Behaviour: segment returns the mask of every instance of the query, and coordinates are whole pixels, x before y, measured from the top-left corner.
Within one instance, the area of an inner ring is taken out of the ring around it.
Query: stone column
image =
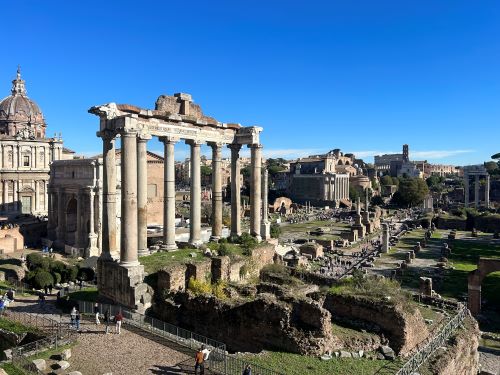
[[[148,183],[147,170],[147,141],[152,137],[148,135],[142,135],[137,138],[137,180],[138,186],[137,190],[138,196],[137,195],[138,215],[138,255],[143,256],[149,254],[147,243],[147,187]]]
[[[40,185],[39,181],[36,181],[35,179],[35,210],[37,213],[40,212],[40,193],[39,189]]]
[[[175,168],[174,147],[178,139],[164,137],[160,139],[164,144],[164,206],[163,241],[165,250],[174,250],[178,248],[175,241]]]
[[[486,176],[485,187],[485,205],[488,209],[490,206],[490,175],[488,175]]]
[[[19,165],[18,160],[18,146],[17,144],[13,146],[13,169],[18,169]]]
[[[474,184],[475,190],[474,198],[475,200],[475,207],[478,208],[479,206],[480,199],[479,198],[480,187],[479,180],[479,175],[475,175],[475,186]]]
[[[231,144],[229,147],[231,151],[231,237],[237,236],[241,236],[241,197],[240,174],[240,167],[239,152],[241,148],[241,145],[235,144]]]
[[[470,195],[469,189],[470,191],[469,184],[469,176],[466,172],[464,175],[464,184],[465,202],[465,207],[469,207]]]
[[[9,185],[7,180],[3,180],[3,211],[7,211],[8,209],[8,193]]]
[[[255,145],[250,145],[251,153],[251,184],[250,189],[251,201],[250,224],[250,234],[256,238],[259,242],[261,239],[260,231],[261,221],[261,179],[262,157],[262,146],[259,144]]]
[[[131,267],[139,265],[138,258],[138,222],[137,199],[137,134],[135,131],[125,130],[121,135],[121,185],[122,189],[121,202],[121,213],[122,217],[121,224],[121,235],[120,264],[125,267]]]
[[[87,257],[92,256],[98,256],[97,241],[97,235],[95,232],[95,193],[93,188],[89,188],[87,192],[89,199],[89,221],[88,242],[87,247],[85,251]]]
[[[103,215],[102,230],[103,236],[101,254],[101,258],[108,260],[112,259],[111,254],[116,254],[117,250],[116,235],[116,213],[116,164],[115,141],[115,135],[108,132],[100,132],[103,142]]]
[[[212,150],[212,232],[211,239],[216,240],[220,239],[222,235],[222,213],[223,208],[222,203],[222,194],[221,157],[222,159],[221,153],[222,143],[210,143]]]
[[[64,188],[59,188],[57,192],[58,197],[57,202],[58,202],[57,209],[57,217],[58,223],[56,232],[57,240],[64,242],[65,240],[65,218],[66,220],[65,211],[65,193]]]
[[[262,175],[262,214],[261,235],[264,240],[267,240],[271,238],[270,231],[270,223],[268,219],[268,210],[269,206],[268,201],[268,172],[267,168],[264,168]]]
[[[75,243],[74,247],[75,247],[79,249],[84,246],[83,245],[84,232],[82,228],[83,227],[82,222],[82,216],[84,204],[83,200],[84,198],[83,192],[80,190],[78,190],[77,197],[77,219],[76,230]]]
[[[190,232],[189,243],[196,246],[200,245],[202,243],[201,238],[201,177],[200,162],[201,164],[200,154],[201,142],[189,140],[185,143],[190,145],[191,180],[190,193]]]
[[[389,249],[389,229],[388,224],[384,223],[381,224],[382,228],[382,253],[388,253]]]
[[[19,199],[18,194],[19,186],[19,182],[18,180],[14,180],[13,183],[13,209],[14,211],[18,211],[20,206],[18,200]]]

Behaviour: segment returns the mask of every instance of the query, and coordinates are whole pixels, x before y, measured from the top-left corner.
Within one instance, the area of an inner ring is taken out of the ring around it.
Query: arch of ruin
[[[481,311],[481,284],[485,277],[489,274],[493,272],[500,271],[500,259],[494,259],[480,258],[478,262],[478,267],[476,270],[469,272],[468,277],[468,307],[472,314],[476,317]]]
[[[212,208],[213,212],[212,239],[219,239],[222,234],[222,206],[221,159],[222,147],[227,146],[231,151],[231,235],[241,235],[240,178],[240,151],[242,146],[249,146],[251,153],[251,193],[250,234],[261,240],[261,182],[262,148],[259,138],[262,128],[255,126],[243,127],[238,124],[222,123],[203,114],[200,107],[192,102],[191,95],[180,93],[173,96],[159,96],[154,110],[144,109],[132,105],[108,104],[90,108],[89,112],[100,117],[100,129],[96,134],[103,140],[103,217],[102,230],[103,236],[101,254],[98,266],[98,284],[100,294],[116,302],[133,307],[148,306],[147,288],[143,282],[143,267],[139,264],[138,257],[149,253],[147,247],[147,185],[146,156],[147,142],[155,136],[164,144],[164,211],[163,250],[173,250],[177,248],[175,241],[175,178],[174,151],[176,142],[183,141],[190,146],[191,189],[190,200],[190,228],[189,243],[196,246],[201,244],[201,195],[200,146],[207,143],[212,149],[213,167],[212,180]],[[115,140],[121,137],[121,221],[119,261],[113,261],[111,254],[116,252],[116,175]]]

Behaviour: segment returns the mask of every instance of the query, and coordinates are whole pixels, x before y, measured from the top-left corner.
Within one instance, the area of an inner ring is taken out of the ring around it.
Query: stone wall
[[[380,328],[384,334],[389,340],[389,345],[400,355],[404,356],[417,345],[428,337],[429,333],[424,321],[418,309],[411,311],[404,310],[402,306],[398,305],[385,304],[381,301],[372,301],[357,297],[332,294],[328,294],[325,299],[323,306],[326,309],[335,317],[345,318],[367,322],[374,324]]]
[[[180,291],[185,290],[186,286],[186,278],[185,280],[186,273],[186,266],[179,264],[175,264],[158,271],[157,286],[159,290],[176,291]]]
[[[153,311],[160,319],[223,342],[227,345],[229,351],[259,352],[263,350],[280,350],[295,353],[315,355],[323,354],[325,351],[338,349],[341,344],[332,336],[331,315],[316,302],[292,300],[284,302],[269,294],[263,294],[250,301],[246,300],[227,302],[219,300],[212,296],[201,296],[195,297],[187,293],[177,293],[169,299],[153,304]]]
[[[436,221],[436,225],[438,229],[449,229],[466,230],[466,225],[467,223],[465,218],[455,217],[447,217],[439,216]]]
[[[459,328],[457,334],[450,339],[445,351],[437,351],[438,354],[431,358],[427,365],[429,373],[438,375],[474,375],[478,373],[479,365],[479,358],[478,347],[480,332],[476,321],[471,317],[467,317],[464,322],[464,328]]]
[[[22,234],[20,232],[18,227],[10,229],[4,229],[0,230],[0,254],[9,254],[13,252],[24,248],[24,239]]]

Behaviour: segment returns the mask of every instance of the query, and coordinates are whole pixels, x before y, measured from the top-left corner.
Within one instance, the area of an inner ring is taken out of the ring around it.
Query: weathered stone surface
[[[67,348],[69,349],[65,349],[61,354],[62,359],[66,361],[70,358],[72,354],[71,349]]]
[[[351,358],[352,356],[350,352],[344,351],[340,351],[340,358]]]
[[[70,363],[66,361],[62,360],[63,361],[59,361],[51,367],[53,368],[56,374],[60,374],[64,373],[65,370],[70,367]]]
[[[0,375],[8,375],[8,374],[4,369],[0,368]]]
[[[380,352],[383,354],[386,359],[390,359],[391,360],[395,359],[395,353],[393,349],[391,347],[387,346],[381,346],[380,348]]]
[[[78,371],[73,371],[67,374],[68,375],[82,375],[82,373]]]
[[[47,367],[46,365],[46,361],[43,359],[36,359],[32,361],[32,362],[36,367],[39,371],[45,371]]]
[[[169,299],[153,305],[153,310],[161,319],[173,324],[181,326],[217,340],[225,342],[229,350],[245,352],[249,351],[256,352],[267,349],[277,348],[295,353],[321,355],[328,351],[340,348],[340,343],[332,336],[331,317],[330,313],[321,307],[319,303],[311,300],[298,300],[292,299],[285,302],[267,294],[258,295],[254,300],[237,303],[221,301],[212,296],[203,296],[193,297],[186,293],[177,293]]]
[[[428,337],[429,333],[426,325],[418,309],[412,311],[408,311],[398,304],[393,304],[389,301],[383,303],[357,297],[328,294],[323,305],[333,316],[337,316],[343,318],[354,319],[374,324],[379,327],[390,342],[391,347],[399,354],[404,355],[417,345]]]

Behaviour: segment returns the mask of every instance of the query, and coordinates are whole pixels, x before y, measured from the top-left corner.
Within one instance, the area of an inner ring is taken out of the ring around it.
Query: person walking
[[[96,325],[98,325],[100,324],[99,315],[100,315],[99,308],[99,304],[96,302],[94,306],[95,322]]]
[[[251,366],[248,364],[247,364],[242,374],[243,375],[250,375],[252,374],[251,370]]]
[[[195,357],[195,375],[197,375],[199,372],[200,375],[204,375],[204,358],[203,347],[200,347],[198,351],[196,352]]]
[[[121,327],[123,319],[123,316],[120,310],[115,316],[115,329],[117,334],[120,334],[121,332]]]
[[[76,319],[77,312],[76,307],[73,307],[70,313],[70,324],[71,328],[73,328],[75,327]]]
[[[109,332],[109,324],[111,319],[110,315],[110,311],[109,308],[107,308],[104,314],[105,329],[105,333],[108,334]]]
[[[80,331],[80,320],[81,318],[80,313],[77,309],[76,311],[76,317],[75,315],[76,330],[79,331]]]

